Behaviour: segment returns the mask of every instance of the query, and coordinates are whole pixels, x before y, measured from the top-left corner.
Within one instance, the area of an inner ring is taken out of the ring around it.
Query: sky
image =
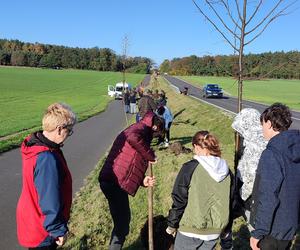
[[[191,0],[81,0],[11,0],[7,1],[1,0],[1,13],[0,38],[17,39],[26,42],[35,42],[73,47],[87,48],[96,47],[113,49],[118,55],[123,53],[124,39],[126,35],[128,39],[127,55],[149,57],[158,65],[164,60],[193,55],[199,56],[208,55],[226,55],[233,54],[233,49],[225,40],[201,14]],[[300,36],[299,27],[300,11],[299,2],[291,9],[295,9],[292,13],[278,18],[270,24],[263,34],[245,48],[245,54],[280,51],[300,50]],[[258,23],[266,12],[262,9],[253,23]],[[265,9],[270,9],[275,0],[269,0]],[[249,14],[256,0],[251,0],[249,10]]]

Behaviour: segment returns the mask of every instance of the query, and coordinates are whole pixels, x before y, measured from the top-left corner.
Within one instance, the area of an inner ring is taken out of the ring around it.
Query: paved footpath
[[[125,115],[121,101],[113,101],[108,106],[106,111],[74,126],[74,133],[66,142],[62,150],[68,163],[73,179],[73,194],[83,186],[84,179],[96,165],[106,152],[119,132],[127,126],[126,122]],[[0,250],[10,250],[23,249],[18,244],[16,234],[15,211],[21,188],[22,179],[21,172],[21,161],[20,148],[1,154],[0,155],[0,241]],[[146,85],[149,81],[151,76],[146,76],[143,82]]]

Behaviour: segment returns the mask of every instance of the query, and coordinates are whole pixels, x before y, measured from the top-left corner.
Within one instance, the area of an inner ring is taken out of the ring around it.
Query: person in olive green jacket
[[[195,154],[194,159],[184,164],[183,165],[176,179],[172,193],[173,205],[169,212],[167,233],[176,236],[174,250],[195,249],[214,249],[221,232],[226,226],[229,220],[230,192],[231,182],[230,171],[225,160],[221,158],[221,152],[218,139],[207,131],[199,131],[194,136],[192,142]]]

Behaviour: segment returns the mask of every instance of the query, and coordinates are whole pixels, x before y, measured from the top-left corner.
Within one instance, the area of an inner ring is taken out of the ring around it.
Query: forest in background
[[[123,71],[124,63],[126,72],[135,73],[149,73],[154,63],[150,58],[144,57],[126,57],[126,59],[121,55],[117,55],[112,49],[95,47],[93,48],[76,48],[38,43],[30,43],[17,40],[0,39],[0,65],[13,66],[20,66],[58,69],[63,68],[81,69],[103,71],[113,71],[118,72]],[[286,52],[282,51],[280,52],[269,52],[257,54],[248,54],[244,56],[244,73],[245,79],[262,79],[266,78],[283,79],[300,79],[300,51],[292,51]],[[191,55],[183,58],[174,58],[171,60],[164,60],[159,68],[160,72],[175,75],[217,76],[223,76],[236,77],[238,73],[238,55],[217,55],[215,56],[207,55],[199,57],[195,55]]]
[[[258,54],[248,54],[244,56],[244,73],[245,79],[261,79],[265,78],[286,79],[300,79],[300,51],[295,51],[285,52],[269,52]],[[222,55],[212,56],[208,55],[200,57],[193,55],[192,56],[180,58],[175,58],[171,60],[164,60],[160,67],[160,72],[175,75],[217,76],[221,76],[238,77],[238,55]]]
[[[125,66],[126,72],[135,73],[149,73],[151,67],[153,63],[151,59],[146,57],[126,57],[126,59],[121,55],[117,55],[114,51],[108,48],[100,48],[96,47],[92,48],[78,48],[38,43],[30,43],[17,40],[0,39],[0,65],[13,66],[19,66],[34,67],[58,69],[65,68],[79,69],[103,71],[123,71],[123,62],[125,62]]]

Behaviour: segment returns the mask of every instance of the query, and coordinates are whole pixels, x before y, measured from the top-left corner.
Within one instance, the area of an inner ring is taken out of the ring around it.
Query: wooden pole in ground
[[[153,187],[148,187],[148,236],[149,250],[153,250],[154,249],[153,246]],[[148,163],[148,174],[151,178],[153,176],[152,165],[151,163]]]

